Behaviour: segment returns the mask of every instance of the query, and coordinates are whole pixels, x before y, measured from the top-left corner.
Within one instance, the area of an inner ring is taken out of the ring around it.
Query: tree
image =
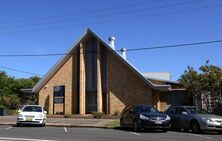
[[[28,78],[30,79],[25,79],[23,78],[17,79],[16,83],[16,87],[15,91],[17,95],[21,100],[21,104],[36,104],[37,100],[37,98],[36,94],[30,94],[24,93],[21,91],[20,90],[20,89],[31,88],[40,80],[40,78],[36,76],[32,77]]]
[[[199,69],[199,71],[195,71],[192,67],[188,66],[187,70],[184,71],[184,74],[182,74],[179,80],[180,83],[184,85],[187,90],[189,97],[191,97],[195,99],[200,99],[202,103],[203,102],[206,107],[206,110],[213,112],[217,107],[221,106],[222,102],[222,70],[220,67],[212,65],[208,65],[209,61],[207,61],[205,65],[201,66]]]
[[[0,71],[0,106],[3,106],[7,108],[13,109],[18,108],[20,104],[31,104],[36,103],[37,99],[36,95],[34,94],[26,94],[20,91],[20,89],[28,88],[32,88],[39,80],[40,78],[36,76],[25,79],[24,78],[16,79],[13,77],[8,76],[4,71]]]

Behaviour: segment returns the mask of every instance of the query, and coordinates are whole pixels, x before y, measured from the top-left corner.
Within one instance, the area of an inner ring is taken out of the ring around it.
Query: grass
[[[120,126],[120,124],[119,119],[116,119],[106,124],[105,127],[114,128],[116,128]]]

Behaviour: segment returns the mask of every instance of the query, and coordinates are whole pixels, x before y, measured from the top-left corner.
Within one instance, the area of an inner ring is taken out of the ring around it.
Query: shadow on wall
[[[48,114],[49,112],[49,95],[48,95],[45,101],[44,108],[45,112],[46,110]]]

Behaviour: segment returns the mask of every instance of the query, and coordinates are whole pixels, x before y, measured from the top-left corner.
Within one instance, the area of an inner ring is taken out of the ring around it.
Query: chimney
[[[121,54],[122,58],[126,60],[126,48],[121,48]]]
[[[115,37],[114,36],[110,36],[109,39],[109,45],[114,51],[115,49]]]

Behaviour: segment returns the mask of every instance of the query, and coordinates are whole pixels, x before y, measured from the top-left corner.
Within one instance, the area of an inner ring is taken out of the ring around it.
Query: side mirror
[[[47,111],[44,111],[44,114],[47,114]]]
[[[23,111],[20,109],[19,108],[18,113],[21,113]]]
[[[182,115],[187,115],[188,114],[185,110],[184,112],[183,110]]]

